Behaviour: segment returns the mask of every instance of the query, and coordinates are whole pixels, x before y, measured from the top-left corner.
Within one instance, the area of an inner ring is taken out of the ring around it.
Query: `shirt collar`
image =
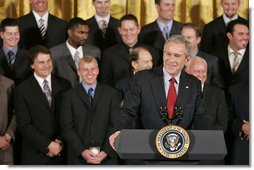
[[[167,82],[173,77],[168,73],[164,67],[163,68],[164,81]],[[174,77],[176,81],[176,85],[177,83],[179,86],[181,72],[176,76]]]
[[[242,56],[243,56],[246,50],[246,48],[242,49],[241,49],[236,52],[238,53]],[[228,44],[228,56],[235,52],[232,48],[231,50],[231,48]]]
[[[35,78],[38,82],[41,88],[43,89],[43,82],[45,79],[40,77],[34,72],[34,76]],[[50,90],[52,90],[51,85],[51,74],[47,76],[46,79],[48,81],[49,86]]]
[[[223,14],[223,18],[226,25],[231,21],[237,19],[238,19],[238,14],[235,14],[232,18],[228,18],[225,14]]]
[[[105,17],[102,17],[96,14],[95,13],[95,18],[98,24],[101,20],[105,20],[107,24],[109,23],[110,15],[110,14]]]
[[[91,87],[93,89],[92,96],[94,96],[94,93],[97,85],[97,81],[91,86],[92,85],[88,85],[82,81],[81,83],[83,87],[87,94],[88,92],[88,91]]]
[[[70,51],[71,55],[74,56],[77,50],[79,52],[80,56],[80,57],[84,55],[83,54],[82,46],[80,46],[76,49],[72,46],[69,44],[68,40],[66,40],[66,45],[67,47]]]
[[[6,48],[3,44],[3,47],[2,47],[5,55],[8,56],[7,53],[11,50],[14,54],[15,57],[16,55],[18,50],[18,46],[12,49],[10,49]]]
[[[41,17],[42,16],[38,15],[34,10],[32,11],[36,20],[38,26],[40,24],[39,20],[42,19],[44,20],[45,27],[47,28],[48,18],[49,14],[48,11]]]
[[[173,20],[171,20],[167,23],[165,24],[163,23],[158,19],[156,20],[159,27],[162,32],[164,28],[166,25],[167,25],[170,30],[171,30],[173,22]]]

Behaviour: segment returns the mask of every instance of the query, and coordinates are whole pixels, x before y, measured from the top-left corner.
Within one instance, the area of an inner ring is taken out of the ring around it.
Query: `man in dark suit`
[[[203,58],[197,56],[195,57],[191,57],[190,62],[189,60],[185,69],[186,72],[196,77],[201,81],[202,85],[203,97],[207,107],[207,113],[211,116],[212,122],[212,129],[215,130],[222,130],[224,133],[227,129],[228,121],[228,107],[226,99],[226,97],[223,90],[217,87],[210,85],[206,83],[207,75],[207,66],[208,66],[206,62]]]
[[[249,41],[249,33],[248,22],[247,22],[240,20],[233,20],[228,24],[226,32],[227,32],[227,36],[229,40],[229,45],[225,48],[221,48],[218,55],[222,60],[221,67],[221,69],[223,73],[225,84],[226,90],[233,84],[249,79],[249,49],[248,45]]]
[[[29,49],[34,46],[39,44],[42,45],[46,46],[48,48],[52,48],[52,47],[62,43],[66,40],[66,27],[67,23],[63,20],[60,19],[48,13],[48,0],[30,0],[30,4],[31,4],[33,10],[29,13],[26,15],[20,17],[19,20],[19,24],[21,36],[21,40],[20,44],[22,48],[27,49]]]
[[[17,120],[18,130],[21,132],[22,136],[21,164],[28,165],[46,165],[65,164],[65,155],[63,151],[63,138],[60,131],[60,115],[59,109],[62,96],[62,92],[71,87],[71,84],[66,80],[51,74],[52,70],[52,60],[50,52],[48,49],[39,45],[31,48],[31,66],[34,71],[34,75],[17,86],[15,93],[15,112]]]
[[[223,88],[224,86],[223,76],[221,71],[220,68],[220,58],[219,58],[215,56],[211,55],[199,50],[199,46],[201,39],[201,33],[197,25],[193,23],[184,23],[181,29],[181,34],[185,39],[191,43],[192,47],[192,56],[198,56],[204,59],[205,59],[206,62],[208,66],[207,70],[206,83],[209,84],[213,85],[220,88]]]
[[[5,77],[0,74],[0,125],[0,164],[3,165],[11,165],[14,163],[13,146],[13,141],[15,141],[16,121],[16,119],[14,115],[13,92],[14,94],[14,81]]]
[[[230,164],[237,165],[250,165],[249,155],[250,151],[249,142],[250,130],[249,113],[250,115],[249,104],[249,82],[248,80],[235,84],[230,87],[229,91],[230,95],[230,121],[229,126],[233,136],[232,148],[232,152]]]
[[[61,109],[62,117],[61,115],[62,128],[67,144],[68,164],[76,165],[93,164],[117,164],[117,156],[110,146],[108,140],[109,136],[112,132],[112,128],[117,114],[116,114],[120,106],[120,99],[116,90],[108,86],[101,84],[96,80],[99,73],[98,63],[95,57],[90,56],[86,56],[79,60],[79,66],[78,73],[82,80],[82,82],[77,86],[64,93]]]
[[[87,54],[94,56],[98,59],[100,59],[100,49],[92,45],[87,44],[86,41],[89,36],[88,37],[89,28],[87,24],[83,19],[76,17],[70,20],[67,27],[68,27],[68,38],[66,42],[54,47],[50,49],[52,54],[53,62],[54,66],[53,71],[53,73],[70,81],[73,87],[79,84],[80,80],[79,81],[79,77],[77,74],[77,68],[78,60]]]
[[[182,23],[178,22],[174,20],[173,19],[175,7],[175,0],[155,0],[155,5],[157,10],[158,16],[158,18],[153,22],[142,27],[142,29],[140,35],[140,40],[145,43],[150,45],[158,49],[160,53],[161,58],[161,62],[160,63],[162,64],[163,49],[165,42],[168,38],[169,37],[173,35],[179,35],[182,24]]]
[[[139,116],[144,129],[159,129],[167,125],[169,123],[161,116],[160,107],[167,107],[168,115],[168,119],[172,119],[171,124],[176,124],[186,129],[211,129],[211,121],[209,115],[207,114],[205,105],[202,97],[201,86],[201,82],[195,77],[184,72],[183,69],[191,52],[191,47],[190,43],[184,40],[184,38],[178,35],[174,35],[167,40],[164,47],[163,66],[156,68],[152,71],[146,70],[138,72],[134,77],[134,82],[131,90],[127,93],[122,106],[118,114],[119,115],[114,128],[115,133],[110,136],[110,144],[114,147],[115,140],[119,133],[119,130],[131,128],[132,122]],[[181,118],[175,116],[174,110],[175,106],[181,107],[183,112]],[[175,95],[171,96],[173,92]],[[139,111],[139,115],[137,115]]]
[[[228,43],[228,39],[226,33],[226,28],[228,23],[232,20],[238,19],[244,21],[248,21],[238,15],[237,12],[240,4],[240,0],[221,0],[221,5],[223,9],[223,15],[217,18],[216,18],[212,21],[204,26],[202,39],[200,49],[203,51],[213,55],[218,56],[218,52],[221,48],[226,47]]]
[[[10,18],[6,18],[1,22],[0,29],[0,34],[3,41],[3,44],[0,49],[0,73],[5,76],[15,81],[16,85],[17,84],[24,80],[31,75],[31,70],[30,72],[28,60],[29,56],[28,51],[24,50],[18,46],[18,43],[20,39],[19,29],[18,25],[18,21],[15,19]]]
[[[117,81],[118,81],[123,78],[131,75],[131,71],[129,59],[129,55],[130,51],[134,48],[143,46],[149,49],[149,51],[151,54],[153,58],[153,62],[156,67],[160,57],[158,51],[154,48],[148,45],[143,43],[138,40],[138,35],[140,32],[140,27],[137,19],[134,15],[130,14],[125,14],[120,20],[120,25],[118,29],[119,32],[121,36],[122,42],[115,45],[105,50],[104,50],[101,62],[101,69],[100,74],[101,82],[110,85],[114,87]]]
[[[89,34],[87,41],[88,44],[91,44],[98,47],[103,51],[104,49],[108,48],[121,41],[121,39],[117,29],[119,24],[119,20],[111,16],[110,15],[110,5],[111,1],[109,0],[94,0],[92,1],[94,8],[95,6],[95,15],[85,21],[87,22],[90,29]]]

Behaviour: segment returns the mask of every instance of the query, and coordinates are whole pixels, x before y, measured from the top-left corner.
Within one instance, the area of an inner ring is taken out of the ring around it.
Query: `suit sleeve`
[[[21,90],[20,88],[15,91],[15,110],[17,122],[19,128],[21,133],[22,133],[23,137],[31,141],[38,147],[41,152],[46,152],[49,144],[50,144],[51,140],[46,136],[39,132],[33,124],[33,122],[30,114],[29,107],[27,104],[27,103],[24,92],[22,92],[22,88]]]
[[[11,115],[10,117],[10,121],[8,125],[8,127],[6,133],[10,135],[13,140],[15,140],[15,135],[14,135],[16,128],[17,124],[16,126],[16,118],[14,114],[14,84],[7,90],[8,96],[8,105],[9,105],[8,107],[9,115]]]
[[[215,125],[217,130],[223,130],[225,133],[227,129],[228,119],[228,106],[227,104],[225,95],[223,91],[221,90],[220,89],[221,93],[219,94],[218,101],[218,105],[216,117],[216,123]]]
[[[83,151],[85,150],[85,146],[83,145],[81,140],[79,136],[74,127],[75,127],[74,122],[72,110],[72,106],[71,95],[67,92],[66,91],[63,95],[63,99],[62,99],[60,111],[61,113],[60,117],[61,127],[63,133],[66,141],[71,144],[73,148],[76,155],[79,156],[80,156]]]

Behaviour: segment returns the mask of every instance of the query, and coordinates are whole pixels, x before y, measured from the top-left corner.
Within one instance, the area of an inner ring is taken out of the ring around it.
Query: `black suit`
[[[65,153],[61,152],[61,156],[52,158],[46,156],[48,146],[52,140],[58,139],[63,141],[60,131],[59,108],[62,96],[61,95],[63,91],[71,87],[70,83],[66,80],[52,75],[51,79],[52,87],[52,101],[51,108],[37,80],[32,76],[28,79],[20,84],[15,91],[15,110],[17,121],[18,128],[22,135],[23,139],[22,143],[21,164],[28,165],[32,165],[63,164],[64,162],[64,154]]]
[[[165,44],[165,39],[161,30],[157,22],[157,20],[155,20],[155,21],[149,24],[143,26],[140,33],[139,37],[141,41],[158,49],[160,53],[161,59],[160,64],[162,64],[162,60],[164,44]],[[169,36],[176,35],[180,35],[181,31],[182,23],[173,20],[173,23],[171,31],[169,34]]]
[[[218,57],[220,57],[222,62],[221,62],[220,66],[223,73],[223,78],[225,83],[226,91],[230,85],[247,80],[249,80],[249,49],[247,46],[245,53],[241,62],[236,72],[236,73],[233,74],[231,70],[231,69],[228,56],[228,52],[227,47],[225,48],[220,50],[219,53]]]
[[[66,31],[67,25],[65,21],[58,18],[50,14],[49,13],[48,20],[48,24],[45,36],[46,37],[44,40],[41,38],[41,34],[35,18],[32,12],[30,12],[30,13],[19,18],[19,27],[21,36],[21,40],[20,43],[21,47],[25,49],[29,49],[34,46],[39,44],[42,45],[47,46],[45,47],[50,48],[62,43],[66,41],[67,35]]]
[[[226,35],[226,25],[224,21],[223,16],[219,16],[221,17],[216,18],[212,21],[204,26],[203,33],[200,46],[200,50],[201,50],[210,54],[217,56],[218,52],[221,48],[226,47],[228,43],[228,39]],[[238,19],[245,21],[248,21],[239,16]]]
[[[81,153],[86,149],[93,146],[99,146],[101,150],[105,152],[108,156],[102,161],[102,164],[117,164],[117,158],[116,154],[112,149],[110,145],[108,140],[109,136],[112,132],[113,123],[117,115],[116,113],[120,106],[120,99],[117,93],[113,88],[97,83],[92,106],[90,103],[89,98],[83,87],[83,85],[81,84],[64,93],[61,109],[62,116],[61,117],[62,127],[65,138],[67,142],[68,154],[68,164],[77,165],[87,164],[85,160],[81,157]]]
[[[224,86],[223,74],[220,67],[220,58],[217,57],[203,52],[202,51],[198,51],[197,56],[198,56],[202,58],[206,61],[208,66],[207,69],[207,78],[206,83],[209,84],[213,85],[220,88],[223,88]]]
[[[126,95],[122,106],[119,113],[119,117],[116,122],[115,130],[119,130],[127,128],[131,128],[132,123],[137,116],[137,112],[141,114],[139,116],[144,129],[159,129],[167,125],[160,116],[160,106],[166,106],[166,96],[164,87],[163,74],[162,67],[157,67],[153,71],[149,70],[140,71],[135,74],[133,84],[130,91]],[[196,78],[184,72],[182,72],[180,76],[180,80],[178,96],[177,95],[176,105],[183,107],[183,117],[180,124],[178,119],[173,120],[173,125],[179,123],[180,126],[186,129],[210,129],[211,127],[209,115],[206,112],[206,108],[202,97],[201,86],[201,82]]]
[[[16,84],[18,84],[24,80],[32,74],[32,71],[30,70],[29,61],[29,54],[27,51],[20,48],[18,48],[18,50],[16,54],[13,69],[10,68],[7,60],[7,56],[5,56],[2,46],[0,49],[0,74],[1,74],[15,81]]]
[[[241,140],[239,135],[243,124],[243,120],[250,121],[249,118],[250,111],[249,106],[249,81],[241,81],[243,82],[234,85],[229,88],[231,98],[230,103],[230,112],[231,114],[230,119],[231,117],[229,126],[233,136],[233,141],[231,144],[233,143],[232,149],[231,164],[238,165],[250,165],[249,158],[249,139],[248,141],[244,140]]]
[[[119,34],[117,29],[119,25],[119,20],[111,16],[109,20],[108,26],[104,37],[103,38],[103,34],[94,16],[86,20],[86,21],[89,27],[89,34],[88,38],[86,42],[95,46],[96,46],[101,49],[101,51],[112,46],[117,43],[121,42],[121,38]]]
[[[123,43],[119,43],[115,45],[105,50],[104,50],[101,62],[100,77],[101,82],[113,86],[121,79],[123,78],[131,75],[131,69],[129,59],[129,47]],[[153,62],[154,66],[157,66],[158,60],[157,56],[159,56],[159,55],[158,51],[154,48],[146,44],[139,42],[132,48],[141,47],[147,47],[149,50],[153,58]]]
[[[207,107],[207,113],[211,116],[212,122],[212,129],[217,130],[222,130],[225,132],[227,128],[228,122],[228,107],[225,94],[224,91],[216,87],[206,84],[204,86],[203,93],[203,97]]]

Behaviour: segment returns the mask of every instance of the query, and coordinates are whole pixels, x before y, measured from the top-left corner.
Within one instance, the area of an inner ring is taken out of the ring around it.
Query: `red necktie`
[[[176,99],[176,90],[174,85],[175,81],[175,78],[172,77],[170,80],[171,83],[170,84],[169,91],[168,89],[167,103],[168,115],[169,119],[172,119],[173,114],[174,110],[174,107]]]

